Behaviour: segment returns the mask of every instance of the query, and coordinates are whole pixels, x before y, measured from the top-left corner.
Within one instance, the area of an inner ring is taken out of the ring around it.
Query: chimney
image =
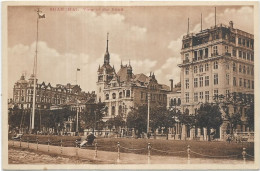
[[[229,26],[232,30],[233,28],[233,21],[230,21],[229,24]]]
[[[173,79],[168,80],[170,81],[170,90],[172,93],[173,89]]]

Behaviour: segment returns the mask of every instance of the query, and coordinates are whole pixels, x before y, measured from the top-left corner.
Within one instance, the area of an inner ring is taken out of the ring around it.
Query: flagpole
[[[78,69],[76,69],[76,86],[77,84],[77,73]]]
[[[39,12],[40,12],[38,8],[37,12],[38,16],[37,14],[37,22],[36,37],[36,49],[35,53],[34,66],[33,73],[34,79],[34,83],[33,98],[33,105],[32,118],[31,131],[33,131],[34,127],[35,114],[35,110],[36,96],[36,82],[37,66],[37,56],[38,40],[38,30],[39,16]]]

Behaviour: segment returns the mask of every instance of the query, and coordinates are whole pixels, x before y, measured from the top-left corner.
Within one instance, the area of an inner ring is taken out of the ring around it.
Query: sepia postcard
[[[187,169],[259,169],[259,106],[258,90],[259,86],[259,68],[253,65],[259,63],[259,2],[252,1],[223,2],[219,1],[189,2],[170,1],[162,2],[113,1],[87,2],[58,1],[19,2],[2,2],[2,147],[3,151],[2,156],[3,169],[14,170],[49,169]]]

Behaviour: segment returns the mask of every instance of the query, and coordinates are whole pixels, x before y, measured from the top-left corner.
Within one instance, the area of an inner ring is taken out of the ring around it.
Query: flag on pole
[[[80,71],[79,67],[78,69],[77,67],[77,71]]]
[[[38,13],[39,19],[44,18],[45,18],[45,14],[42,14]]]

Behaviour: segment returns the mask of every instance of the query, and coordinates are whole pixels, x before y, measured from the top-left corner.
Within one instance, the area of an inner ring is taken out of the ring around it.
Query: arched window
[[[121,117],[123,113],[122,109],[122,106],[120,105],[118,111],[118,113]]]
[[[119,93],[119,98],[122,98],[122,92]]]
[[[109,100],[109,94],[106,94],[106,100]]]
[[[113,99],[116,99],[116,93],[113,93],[112,96]]]
[[[115,106],[112,106],[112,112],[111,110],[112,115],[115,115]]]
[[[185,110],[185,114],[189,115],[189,109],[187,107]]]

